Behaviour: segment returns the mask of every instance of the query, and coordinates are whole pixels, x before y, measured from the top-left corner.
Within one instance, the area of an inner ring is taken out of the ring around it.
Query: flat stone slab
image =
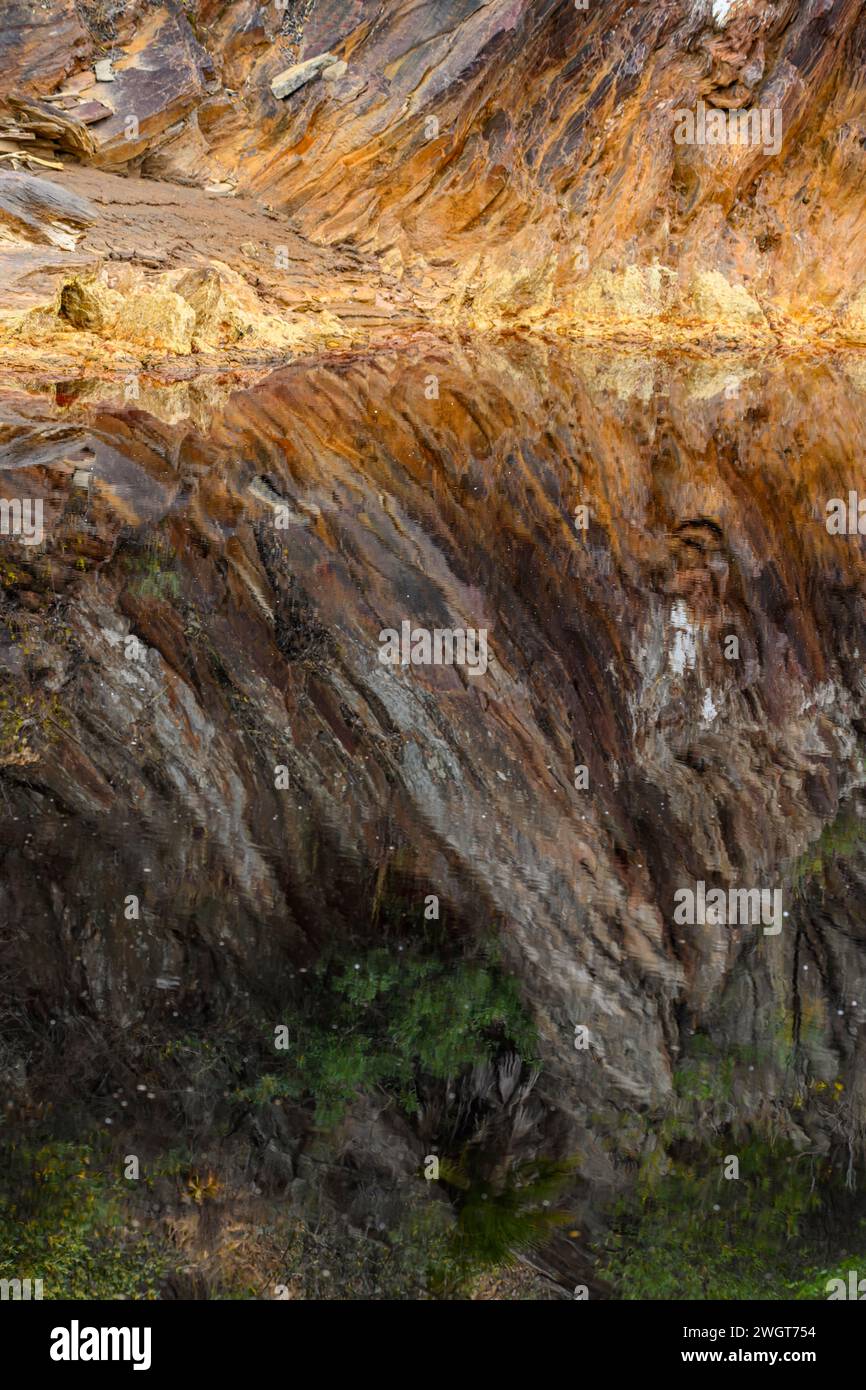
[[[71,250],[86,228],[97,220],[97,210],[89,201],[70,190],[43,178],[21,173],[6,173],[0,175],[0,223],[7,227],[17,239],[38,244],[50,244]]]

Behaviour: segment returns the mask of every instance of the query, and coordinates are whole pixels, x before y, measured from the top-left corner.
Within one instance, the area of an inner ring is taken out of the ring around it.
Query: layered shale
[[[194,3],[100,5],[54,0],[49,8],[15,0],[3,36],[1,159],[8,170],[26,171],[90,200],[92,217],[73,247],[51,248],[52,209],[41,206],[27,222],[1,212],[13,192],[0,190],[0,224],[5,228],[2,360],[10,364],[50,353],[58,363],[226,352],[262,358],[412,331],[421,324],[488,332],[523,328],[582,335],[764,343],[866,343],[863,306],[864,16],[857,2],[647,4],[445,0],[429,5]],[[726,140],[682,136],[685,118],[707,113],[743,122],[744,139]],[[115,290],[114,313],[68,314],[63,299],[83,275],[102,308]],[[210,279],[205,297],[184,271]]]
[[[857,0],[626,3],[622,0],[287,1],[7,0],[0,42],[0,990],[7,1162],[0,1172],[0,1274],[44,1280],[47,1297],[727,1297],[823,1296],[821,1278],[860,1257],[866,1095],[864,590],[859,463],[866,448],[866,264],[863,259],[866,15]]]

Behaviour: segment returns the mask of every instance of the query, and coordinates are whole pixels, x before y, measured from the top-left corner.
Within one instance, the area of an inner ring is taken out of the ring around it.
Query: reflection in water
[[[856,1186],[864,1145],[863,712],[863,562],[860,537],[827,530],[827,503],[849,496],[866,443],[862,364],[659,361],[524,344],[472,347],[433,342],[389,355],[300,363],[238,388],[229,380],[114,388],[93,383],[0,396],[2,497],[43,502],[45,544],[28,548],[4,533],[0,719],[10,1037],[6,1067],[21,1132],[37,1134],[53,1098],[51,1143],[112,1127],[126,1154],[134,1136],[154,1168],[183,1148],[173,1180],[244,1228],[243,1257],[201,1252],[190,1226],[185,1276],[159,1267],[174,1291],[258,1288],[269,1256],[248,1234],[269,1202],[299,1226],[295,1293],[324,1297],[302,1235],[310,1207],[367,1243],[363,1276],[332,1292],[413,1297],[458,1286],[452,1235],[464,1209],[433,1160],[491,1195],[535,1275],[508,1275],[520,1297],[582,1287],[620,1297],[824,1296],[827,1277],[862,1253]],[[551,1164],[551,1191],[533,1226],[514,1174]],[[466,644],[486,633],[483,673]],[[417,1275],[422,1246],[435,1273]]]

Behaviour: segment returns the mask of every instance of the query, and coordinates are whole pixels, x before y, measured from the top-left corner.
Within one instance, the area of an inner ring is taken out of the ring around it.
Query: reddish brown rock
[[[399,281],[420,314],[471,329],[524,326],[672,339],[756,336],[734,301],[753,301],[774,338],[819,340],[835,330],[865,280],[858,249],[866,155],[856,77],[866,51],[866,21],[857,0],[800,8],[742,0],[722,19],[675,0],[637,7],[620,0],[582,10],[567,2],[452,0],[435,8],[323,2],[285,13],[248,2],[227,7],[203,0],[186,10],[170,0],[161,6],[124,10],[110,35],[91,23],[94,44],[111,39],[116,82],[83,91],[113,108],[115,115],[90,127],[102,164],[256,197],[286,214],[309,239],[335,245],[347,239],[380,257],[383,273]],[[780,148],[676,144],[677,112],[696,110],[698,101],[725,117],[779,111]],[[44,66],[46,87],[61,77],[29,35],[30,6],[18,3],[4,38],[11,74]],[[270,89],[274,78],[327,52],[348,65],[337,82],[310,81],[277,102]],[[707,275],[725,282],[718,294],[693,293]],[[667,288],[661,300],[645,286],[650,276],[661,276]],[[70,8],[57,2],[58,23],[69,22]]]
[[[36,0],[4,0],[0,33],[0,97],[11,89],[37,96],[50,92],[69,75],[77,72],[87,64],[93,51],[93,40],[81,20],[75,0],[52,0],[48,5]]]

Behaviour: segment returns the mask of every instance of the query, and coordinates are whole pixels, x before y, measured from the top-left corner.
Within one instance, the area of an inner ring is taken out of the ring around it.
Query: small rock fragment
[[[113,115],[112,108],[97,100],[76,105],[71,108],[71,114],[85,125],[95,124],[108,118]]]
[[[60,316],[77,329],[104,335],[109,333],[114,329],[123,303],[122,296],[97,277],[78,275],[73,277],[63,285],[60,297]]]
[[[195,311],[195,334],[200,337],[217,326],[222,300],[222,288],[220,276],[211,266],[188,271],[175,285],[175,292],[183,298]]]
[[[324,69],[338,63],[336,56],[330,53],[325,53],[288,68],[273,78],[270,85],[273,95],[279,99],[285,98],[318,75]]]
[[[122,320],[118,323],[117,332],[124,340],[146,347],[184,355],[190,353],[196,317],[194,308],[179,295],[163,286],[154,285],[140,291],[129,298],[125,305]]]

